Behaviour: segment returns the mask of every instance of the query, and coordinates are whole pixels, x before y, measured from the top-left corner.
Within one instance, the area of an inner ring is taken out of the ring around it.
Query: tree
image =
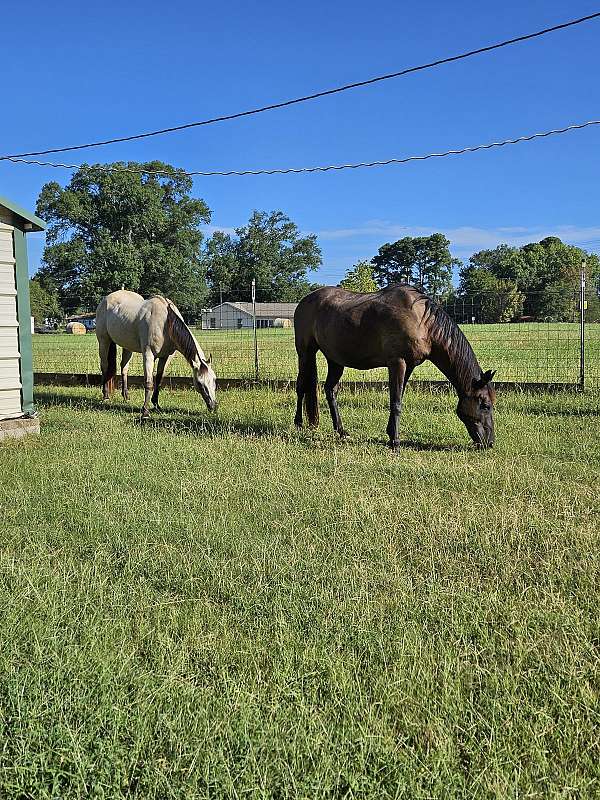
[[[461,271],[461,281],[457,301],[461,304],[463,311],[462,316],[468,318],[464,321],[470,321],[474,316],[477,323],[492,323],[509,322],[522,316],[525,295],[519,291],[515,282],[507,279],[498,279],[487,267],[477,267],[469,266]]]
[[[600,259],[595,255],[586,254],[582,249],[563,243],[558,237],[548,237],[537,243],[531,243],[519,248],[501,245],[494,249],[481,251],[471,257],[468,264],[461,272],[461,294],[465,296],[474,293],[473,281],[481,281],[484,274],[488,283],[493,280],[506,281],[525,297],[527,313],[540,320],[551,321],[571,321],[576,308],[582,260],[586,260],[586,274],[588,285],[597,289],[600,275]]]
[[[452,288],[452,267],[461,264],[459,260],[452,258],[449,249],[449,240],[439,232],[425,237],[406,237],[395,242],[384,244],[372,260],[374,267],[374,276],[378,285],[382,287],[396,282],[413,284],[434,297],[442,298],[448,295]]]
[[[76,171],[65,189],[55,182],[44,184],[37,202],[37,213],[48,223],[47,242],[39,275],[45,286],[54,286],[66,311],[93,307],[102,296],[123,286],[144,295],[159,294],[168,296],[185,311],[196,311],[205,303],[207,288],[201,258],[202,235],[199,226],[210,221],[210,212],[204,200],[191,198],[192,180],[180,170],[158,161],[142,164],[117,162],[109,170],[98,165],[85,165]],[[166,172],[161,176],[144,173],[139,170]]]
[[[206,243],[204,249],[204,260],[207,276],[211,286],[211,297],[214,304],[221,297],[237,300],[249,300],[252,279],[256,280],[258,300],[265,302],[283,301],[292,303],[316,287],[307,280],[308,271],[316,269],[321,263],[321,251],[317,243],[315,235],[301,236],[297,227],[281,210],[269,213],[254,211],[247,225],[236,229],[234,236],[217,230]]]
[[[61,319],[62,315],[57,294],[43,287],[38,279],[32,278],[29,282],[30,302],[31,314],[34,318],[36,325],[41,325],[46,318],[57,319]]]
[[[360,261],[351,269],[347,270],[345,276],[340,283],[339,286],[347,290],[357,292],[364,293],[375,292],[378,288],[373,275],[373,264],[367,261]]]

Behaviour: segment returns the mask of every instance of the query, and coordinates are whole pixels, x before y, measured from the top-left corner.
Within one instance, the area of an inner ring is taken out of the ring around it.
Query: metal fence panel
[[[445,309],[467,336],[483,369],[497,369],[496,380],[503,383],[580,385],[581,376],[581,329],[579,292],[563,290],[548,301],[548,293],[530,293],[520,299],[517,315],[511,315],[504,298],[484,293],[445,304]],[[232,379],[295,380],[297,368],[293,325],[294,303],[274,303],[269,300],[270,292],[259,285],[256,289],[256,306],[252,304],[250,290],[244,300],[227,300],[201,312],[191,327],[205,352],[211,354],[218,377]],[[37,372],[68,373],[99,373],[96,339],[92,332],[84,336],[64,334],[34,335],[34,367]],[[600,387],[600,304],[594,289],[587,288],[584,312],[585,375],[586,387]],[[368,383],[387,380],[386,369],[378,369],[365,372],[347,369],[343,379]],[[427,362],[414,372],[415,380],[445,380],[432,364]],[[168,374],[176,376],[190,375],[189,365],[178,354],[169,366]],[[141,356],[134,354],[130,367],[130,375],[142,375]],[[324,358],[318,356],[320,375],[324,379],[326,368]]]

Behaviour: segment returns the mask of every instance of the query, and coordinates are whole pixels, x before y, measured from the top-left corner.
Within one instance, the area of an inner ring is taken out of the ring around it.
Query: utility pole
[[[258,382],[259,374],[259,365],[258,348],[257,337],[256,314],[256,280],[252,278],[251,292],[253,311],[253,325],[254,343],[255,365],[255,378]]]
[[[587,263],[585,259],[581,263],[580,286],[580,373],[579,384],[582,391],[585,389],[585,323],[586,299],[586,269]]]

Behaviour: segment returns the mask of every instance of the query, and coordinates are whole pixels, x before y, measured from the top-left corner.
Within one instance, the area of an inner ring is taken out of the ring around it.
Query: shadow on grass
[[[410,450],[428,452],[463,452],[472,449],[476,453],[476,449],[471,447],[468,443],[464,445],[456,444],[444,444],[432,442],[426,442],[415,440],[400,440],[399,450]],[[388,440],[380,437],[374,437],[367,440],[369,444],[376,444],[388,447]]]
[[[198,412],[170,407],[164,408],[160,411],[152,411],[150,418],[142,422],[140,406],[131,402],[127,403],[117,396],[105,403],[100,397],[94,398],[84,397],[54,390],[38,389],[36,393],[36,400],[45,407],[59,406],[103,413],[115,414],[124,418],[132,418],[135,426],[148,430],[164,430],[177,434],[210,436],[215,437],[225,434],[236,434],[244,438],[269,437],[289,438],[293,432],[279,426],[271,420],[239,421],[213,416],[199,407]]]
[[[177,417],[168,415],[163,411],[152,415],[149,419],[143,422],[139,418],[136,422],[142,429],[151,430],[163,430],[180,435],[199,435],[211,437],[217,437],[227,434],[234,434],[244,438],[257,438],[261,437],[272,438],[288,438],[287,431],[283,430],[273,423],[269,423],[258,421],[237,421],[215,417],[197,418],[190,416]]]
[[[130,402],[126,403],[118,396],[105,403],[100,396],[92,398],[60,391],[41,388],[36,391],[36,400],[45,407],[59,406],[103,413],[115,414],[124,418],[133,418],[133,425],[148,430],[163,430],[178,435],[195,435],[213,438],[227,434],[247,438],[276,438],[294,441],[302,446],[310,449],[339,445],[343,442],[331,431],[323,431],[315,437],[315,431],[307,427],[300,430],[268,420],[236,420],[214,416],[199,408],[198,412],[170,407],[151,412],[150,418],[142,423],[140,416],[141,406]],[[428,452],[463,452],[468,449],[470,445],[446,444],[414,440],[403,440],[400,444],[401,449]],[[353,437],[345,442],[356,447],[369,444],[387,448],[388,440],[381,437],[373,437],[359,440]]]

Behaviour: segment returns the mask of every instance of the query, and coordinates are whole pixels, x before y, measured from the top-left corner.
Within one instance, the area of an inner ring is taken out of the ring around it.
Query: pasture
[[[339,397],[350,438],[335,440],[325,408],[318,432],[292,429],[293,393],[260,389],[221,392],[219,415],[210,417],[192,391],[163,391],[164,411],[143,428],[137,423],[143,394],[134,388],[129,406],[118,397],[102,408],[98,389],[43,387],[36,392],[43,425],[41,437],[0,445],[1,582],[0,797],[45,798],[354,798],[595,797],[600,794],[599,707],[600,607],[599,540],[600,394],[500,394],[496,415],[497,445],[492,451],[475,452],[454,412],[455,396],[408,390],[400,427],[405,446],[395,455],[384,446],[387,397],[371,390]],[[69,350],[91,359],[95,337],[68,337]],[[67,337],[36,337],[38,365],[42,346],[48,352]],[[69,372],[92,369],[71,359],[62,362]]]
[[[497,369],[497,381],[576,383],[579,377],[579,326],[574,323],[520,323],[492,325],[465,325],[462,329],[470,340],[483,368]],[[66,334],[33,336],[34,369],[46,372],[99,373],[97,338],[92,334],[73,336]],[[204,351],[212,353],[217,376],[224,378],[251,378],[255,373],[253,330],[193,330]],[[296,377],[296,359],[292,329],[261,329],[257,332],[259,352],[259,375],[265,379],[291,379]],[[600,324],[586,324],[586,357],[589,385],[600,387]],[[387,380],[386,370],[374,370],[367,373],[348,369],[344,377],[351,380]],[[439,380],[443,377],[431,363],[425,363],[415,371],[414,378]],[[168,368],[167,375],[190,375],[189,367],[178,354]],[[131,362],[130,375],[142,375],[142,357],[136,353]],[[326,371],[323,359],[319,357],[322,378]]]

